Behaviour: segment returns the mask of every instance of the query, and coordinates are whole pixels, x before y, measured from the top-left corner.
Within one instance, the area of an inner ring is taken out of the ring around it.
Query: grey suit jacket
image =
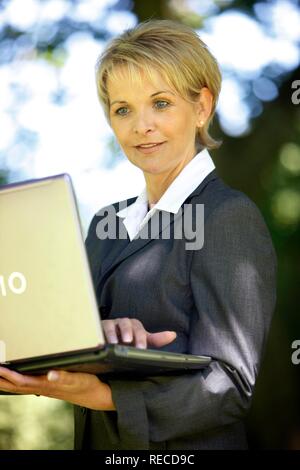
[[[151,239],[114,239],[98,240],[97,225],[107,214],[107,208],[102,209],[92,219],[86,241],[87,250],[101,317],[105,318],[130,317],[139,319],[148,331],[176,330],[177,339],[163,348],[170,351],[212,356],[213,362],[205,370],[169,376],[154,376],[132,380],[108,379],[117,411],[102,412],[75,406],[75,449],[238,449],[247,448],[243,419],[249,407],[275,305],[277,262],[270,235],[258,208],[246,195],[225,185],[214,169],[201,183],[186,200],[184,204],[204,204],[204,246],[199,250],[186,250],[186,240],[174,237],[176,214],[164,228],[172,231],[169,238],[162,238],[163,222]],[[123,220],[115,216],[118,234],[124,233]],[[121,207],[115,203],[116,212]],[[128,205],[136,199],[127,200]]]

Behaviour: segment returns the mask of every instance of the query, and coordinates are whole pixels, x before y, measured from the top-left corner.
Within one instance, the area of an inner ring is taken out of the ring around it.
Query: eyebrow
[[[169,90],[164,90],[156,92],[149,96],[152,97],[153,97],[160,94],[165,93],[169,93],[175,95],[175,93]],[[111,106],[116,103],[124,104],[128,103],[126,101],[122,100],[117,100],[113,101],[110,105]]]

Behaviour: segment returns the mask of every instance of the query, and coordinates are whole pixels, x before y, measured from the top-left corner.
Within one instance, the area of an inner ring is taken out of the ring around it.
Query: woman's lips
[[[162,143],[155,144],[151,146],[144,146],[146,147],[140,146],[136,146],[135,148],[144,154],[148,154],[156,152],[165,142],[160,142]]]

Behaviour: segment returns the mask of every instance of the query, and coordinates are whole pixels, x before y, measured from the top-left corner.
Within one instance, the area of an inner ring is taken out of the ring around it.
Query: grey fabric
[[[102,412],[75,407],[75,449],[247,449],[243,419],[250,405],[256,379],[259,369],[276,300],[276,281],[277,261],[269,232],[258,208],[246,195],[225,185],[214,169],[184,203],[204,204],[204,246],[199,250],[186,250],[186,240],[172,238],[172,229],[170,239],[128,240],[99,240],[96,235],[97,222],[105,215],[105,208],[94,216],[89,229],[86,244],[99,306],[102,318],[130,317],[139,319],[148,331],[176,330],[177,340],[161,349],[183,353],[212,355],[213,363],[205,370],[169,376],[159,376],[123,381],[116,378],[108,380],[117,412]],[[122,220],[116,217],[119,230],[123,231]],[[170,225],[174,232],[176,221],[172,216]]]

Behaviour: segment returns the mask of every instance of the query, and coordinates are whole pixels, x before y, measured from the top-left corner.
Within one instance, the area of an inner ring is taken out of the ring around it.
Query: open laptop
[[[131,346],[106,344],[98,308],[89,265],[84,243],[77,203],[70,175],[65,173],[44,178],[25,181],[0,187],[0,364],[26,374],[44,374],[50,369],[60,369],[98,374],[106,373],[144,375],[157,374],[207,367],[211,361],[211,357],[172,353],[160,350],[141,349]]]

